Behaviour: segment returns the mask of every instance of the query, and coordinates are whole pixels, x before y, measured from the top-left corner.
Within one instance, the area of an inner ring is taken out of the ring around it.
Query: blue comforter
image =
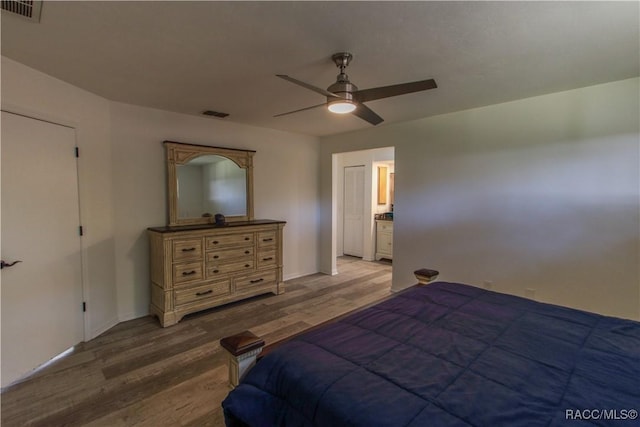
[[[279,347],[261,360],[223,402],[227,426],[328,426],[396,427],[449,426],[543,426],[640,425],[637,414],[640,409],[640,323],[537,302],[460,284],[440,282],[423,287],[414,288],[370,308],[303,335]]]

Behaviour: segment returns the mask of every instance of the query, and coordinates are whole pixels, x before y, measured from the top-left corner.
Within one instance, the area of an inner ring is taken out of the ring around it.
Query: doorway
[[[78,183],[75,129],[3,111],[1,137],[2,142],[1,161],[1,256],[4,263],[1,275],[1,358],[2,387],[7,386],[84,339],[84,328]]]
[[[382,148],[332,154],[332,242],[331,274],[338,274],[337,257],[344,255],[355,255],[360,257],[365,261],[375,261],[376,246],[376,227],[375,216],[391,210],[391,200],[388,196],[385,204],[380,204],[379,193],[378,166],[385,165],[389,173],[394,172],[395,154],[395,147],[386,147]],[[350,191],[350,185],[346,182],[355,180],[349,177],[358,166],[363,172],[362,198],[364,202],[361,217],[361,225],[357,225],[360,237],[353,237],[356,233],[353,233],[351,219],[351,206],[347,205],[354,196],[348,196],[346,192]],[[360,239],[361,253],[354,254],[350,243],[353,238]]]

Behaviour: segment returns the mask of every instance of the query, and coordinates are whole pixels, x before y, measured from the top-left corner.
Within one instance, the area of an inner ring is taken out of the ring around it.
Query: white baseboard
[[[120,322],[118,318],[112,318],[110,319],[99,326],[95,328],[92,328],[90,331],[91,336],[85,338],[85,341],[88,341],[100,335],[105,332],[109,329],[116,325]]]
[[[291,273],[284,275],[283,276],[283,281],[287,282],[286,281],[306,276],[311,275],[318,273],[324,273],[321,271],[312,271],[314,272],[295,273]]]
[[[140,313],[130,312],[129,313],[121,314],[118,315],[119,322],[123,322],[136,319],[147,316],[151,313],[148,312],[144,313]]]

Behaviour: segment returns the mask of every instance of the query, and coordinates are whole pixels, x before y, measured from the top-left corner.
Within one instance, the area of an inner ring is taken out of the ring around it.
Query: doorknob
[[[23,262],[19,260],[18,261],[14,261],[13,263],[7,263],[3,260],[1,260],[0,263],[0,269],[4,269],[6,267],[10,267],[18,263]]]

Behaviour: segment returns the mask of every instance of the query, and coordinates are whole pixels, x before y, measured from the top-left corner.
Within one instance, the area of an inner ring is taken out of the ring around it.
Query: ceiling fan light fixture
[[[356,105],[352,101],[348,100],[340,99],[342,100],[338,100],[328,103],[328,110],[333,113],[341,114],[345,114],[353,112],[356,108]]]

